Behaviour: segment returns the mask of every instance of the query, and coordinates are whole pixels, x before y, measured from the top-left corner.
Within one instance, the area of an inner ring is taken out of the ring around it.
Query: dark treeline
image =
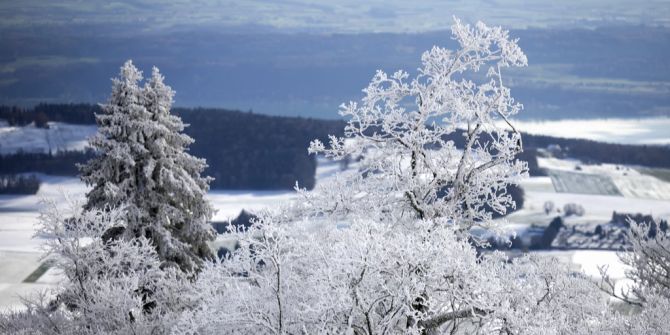
[[[651,214],[644,215],[641,213],[617,213],[616,211],[612,213],[612,217],[610,221],[611,223],[621,225],[626,227],[630,227],[630,219],[638,225],[642,224],[646,224],[650,225],[650,229],[648,233],[651,238],[655,237],[658,228],[663,232],[666,232],[668,229],[668,221],[658,218],[654,218]]]
[[[324,139],[329,134],[341,136],[345,122],[294,117],[269,116],[215,108],[206,109],[200,108],[192,109],[176,108],[172,111],[190,125],[185,132],[196,140],[189,151],[196,156],[206,158],[210,167],[204,173],[215,178],[211,185],[215,189],[291,189],[297,180],[302,187],[313,188],[316,163],[315,158],[307,154],[307,147],[312,139]],[[546,147],[552,144],[559,144],[567,157],[576,158],[588,163],[604,163],[637,165],[670,168],[670,147],[611,144],[579,139],[568,139],[524,134],[524,152],[518,157],[528,162],[531,175],[542,175],[546,174],[537,165],[537,149]],[[15,125],[37,124],[55,121],[77,124],[95,124],[94,113],[99,112],[99,106],[90,104],[40,104],[31,109],[0,106],[0,119],[4,119]],[[0,156],[0,173],[40,172],[59,175],[77,175],[75,163],[82,163],[90,154],[75,153],[43,154],[24,154]],[[459,147],[463,145],[464,137],[458,132],[451,137]]]
[[[41,103],[30,109],[13,106],[0,106],[0,119],[5,119],[11,126],[24,126],[34,122],[37,127],[46,127],[48,121],[69,123],[72,124],[95,124],[95,119],[94,114],[100,112],[100,106],[91,104],[49,104]]]
[[[85,152],[75,151],[58,152],[53,154],[45,153],[28,153],[20,152],[9,155],[0,155],[0,174],[17,174],[25,172],[33,172],[65,176],[74,176],[78,175],[78,169],[76,165],[84,162],[93,157],[94,153],[90,150]]]
[[[196,156],[206,158],[210,167],[204,173],[215,178],[212,184],[212,188],[229,189],[292,189],[297,181],[301,187],[313,188],[315,181],[316,158],[312,155],[308,155],[307,148],[311,140],[318,139],[325,140],[328,134],[341,134],[344,126],[344,122],[292,117],[277,117],[217,109],[189,109],[177,108],[173,111],[189,125],[185,132],[196,140],[189,151]]]
[[[35,194],[39,190],[40,182],[36,176],[32,175],[28,176],[14,175],[0,175],[0,194]]]

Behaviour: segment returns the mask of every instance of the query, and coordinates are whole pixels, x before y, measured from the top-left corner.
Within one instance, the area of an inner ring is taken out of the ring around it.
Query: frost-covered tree
[[[556,260],[538,257],[523,257],[510,261],[502,253],[494,253],[483,257],[450,226],[423,220],[412,220],[412,229],[404,229],[395,224],[358,219],[345,227],[334,225],[328,221],[316,225],[313,221],[294,221],[281,215],[264,216],[251,230],[240,233],[240,248],[220,264],[207,266],[198,278],[197,291],[203,303],[196,309],[183,313],[174,333],[182,333],[190,330],[200,334],[228,333],[233,334],[263,333],[268,334],[304,333],[309,334],[470,334],[592,334],[607,315],[604,297],[593,283],[582,275],[569,273],[567,267]]]
[[[630,287],[621,288],[616,285],[616,281],[610,277],[605,266],[600,269],[602,277],[602,289],[610,295],[627,304],[637,307],[640,311],[613,324],[614,332],[621,333],[646,334],[670,334],[670,329],[667,323],[668,313],[670,309],[670,231],[663,231],[649,223],[638,223],[629,218],[630,229],[627,233],[627,239],[631,245],[629,250],[623,251],[619,254],[619,260],[628,267],[625,273],[628,280],[632,283]]]
[[[628,222],[630,229],[627,234],[628,240],[631,244],[631,252],[624,252],[620,254],[620,260],[631,268],[627,273],[627,277],[632,280],[638,285],[632,288],[630,298],[636,299],[644,303],[650,295],[659,295],[670,300],[670,232],[659,229],[657,225],[650,223],[645,223],[639,224],[630,218]]]
[[[150,79],[140,88],[141,74],[129,60],[121,69],[120,78],[113,80],[112,96],[97,117],[99,132],[90,142],[100,155],[81,167],[82,179],[92,187],[84,204],[75,203],[66,211],[49,202],[40,219],[39,236],[45,238],[47,253],[55,261],[54,267],[65,278],[55,289],[39,296],[26,298],[27,311],[2,315],[0,319],[0,333],[51,334],[169,334],[182,311],[195,308],[200,301],[193,300],[193,275],[212,255],[207,243],[215,235],[207,222],[213,211],[204,197],[208,189],[208,178],[199,177],[206,165],[204,161],[190,156],[186,151],[192,139],[182,133],[184,126],[179,118],[169,114],[174,92],[163,83],[163,78],[155,68]]]
[[[456,20],[452,28],[453,38],[462,46],[457,52],[436,46],[422,55],[422,64],[416,77],[411,79],[406,71],[398,71],[391,75],[378,71],[367,88],[363,90],[365,95],[361,103],[352,102],[341,106],[340,114],[349,118],[344,138],[331,137],[329,147],[318,141],[312,142],[309,151],[337,159],[349,156],[362,158],[359,164],[359,171],[341,177],[340,183],[348,190],[346,195],[337,188],[325,198],[334,200],[321,204],[324,212],[355,213],[392,220],[405,216],[424,219],[447,218],[447,222],[466,230],[474,226],[490,228],[493,222],[491,212],[482,209],[489,208],[502,214],[515,203],[506,192],[506,186],[527,175],[527,164],[514,158],[522,149],[521,136],[508,119],[523,107],[510,96],[510,89],[503,84],[502,69],[526,66],[528,60],[514,40],[509,39],[508,32],[498,27],[489,27],[480,22],[474,28]],[[453,139],[458,133],[464,136],[464,146],[458,147]]]
[[[155,67],[150,78],[141,88],[142,73],[129,61],[122,66],[119,78],[113,79],[112,93],[108,103],[101,106],[103,112],[97,115],[98,133],[90,141],[90,145],[98,151],[99,155],[80,168],[82,180],[94,188],[87,194],[86,209],[104,209],[110,207],[124,206],[126,214],[124,225],[110,228],[104,238],[126,240],[143,237],[151,241],[164,265],[176,265],[184,271],[198,270],[204,259],[210,259],[214,256],[206,243],[214,238],[214,233],[208,222],[212,214],[212,208],[204,198],[208,189],[209,178],[199,176],[206,167],[205,161],[191,156],[186,150],[193,140],[183,133],[184,125],[179,117],[170,114],[174,91],[163,82],[163,77]]]

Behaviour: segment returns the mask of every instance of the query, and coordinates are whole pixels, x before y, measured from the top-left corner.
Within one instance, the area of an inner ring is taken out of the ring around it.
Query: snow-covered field
[[[77,150],[84,150],[87,145],[87,139],[95,134],[96,130],[96,126],[88,125],[77,125],[54,122],[49,122],[49,129],[38,128],[31,125],[23,127],[14,127],[8,126],[3,120],[0,124],[0,154],[8,154],[15,153],[19,151],[35,153],[42,153]]]
[[[629,144],[670,144],[670,118],[664,117],[657,118],[631,119],[573,119],[546,121],[525,121],[515,120],[514,122],[518,130],[531,134],[568,138],[588,139],[603,142]]]
[[[559,215],[558,213],[551,213],[548,217],[543,211],[543,206],[546,201],[552,201],[556,208],[561,208],[568,203],[576,203],[582,205],[585,211],[584,215],[580,217],[572,216],[566,219],[567,224],[574,223],[574,224],[591,222],[606,223],[611,219],[613,211],[621,213],[635,213],[650,214],[654,217],[666,219],[670,218],[670,201],[649,199],[631,198],[616,196],[594,195],[548,192],[526,191],[524,207],[520,210],[507,217],[510,222],[525,224],[548,224],[551,217]]]
[[[548,169],[555,188],[557,192],[589,194],[614,195],[621,195],[627,198],[638,198],[662,200],[670,200],[670,183],[653,176],[640,172],[645,170],[639,170],[633,167],[610,164],[587,165],[575,160],[538,157],[538,163],[540,167]]]
[[[86,188],[77,178],[57,177],[38,175],[43,182],[37,194],[26,196],[0,196],[0,310],[21,304],[19,296],[46,288],[58,279],[51,270],[33,283],[25,283],[24,280],[42,264],[41,239],[32,239],[38,219],[41,199],[54,199],[65,205],[65,200],[62,194],[66,193],[73,196],[83,196]]]
[[[58,281],[59,275],[50,269],[34,283],[25,283],[24,280],[43,263],[41,246],[43,241],[33,237],[42,199],[52,199],[64,207],[68,204],[64,195],[74,198],[83,198],[88,188],[78,178],[38,175],[42,183],[37,195],[0,195],[0,311],[20,305],[20,296],[48,287]],[[209,192],[207,197],[217,211],[213,219],[215,221],[224,221],[236,217],[242,209],[255,211],[268,207],[272,207],[294,198],[296,193],[292,191],[217,191]],[[339,170],[339,164],[319,159],[319,166],[317,170],[317,180],[328,177]]]
[[[649,175],[641,173],[635,167],[609,164],[587,165],[575,160],[551,158],[538,158],[539,166],[549,170],[551,177],[532,177],[522,182],[521,186],[525,191],[525,201],[523,209],[509,216],[510,221],[533,223],[537,221],[548,222],[543,211],[545,201],[552,201],[556,208],[561,208],[568,203],[576,203],[582,205],[585,210],[585,216],[568,218],[568,222],[574,221],[574,223],[595,221],[605,223],[611,218],[613,211],[628,213],[642,213],[665,219],[670,219],[670,183]],[[595,181],[606,180],[607,185],[599,184]],[[573,177],[574,173],[580,175],[579,181]],[[611,186],[615,187],[617,192],[608,191]]]
[[[551,170],[549,174],[556,191],[562,193],[591,194],[610,195],[615,196],[621,194],[614,184],[609,176],[555,170]]]

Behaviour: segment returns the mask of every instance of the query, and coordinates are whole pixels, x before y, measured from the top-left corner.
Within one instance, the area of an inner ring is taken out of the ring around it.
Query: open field
[[[556,191],[562,193],[589,194],[620,196],[621,194],[609,176],[596,175],[590,174],[571,172],[556,170],[550,170],[549,174]]]
[[[12,127],[3,122],[0,126],[0,154],[11,154],[20,151],[34,153],[44,153],[74,150],[84,150],[87,146],[87,139],[95,134],[97,127],[90,125],[77,125],[54,122],[49,122],[49,129],[37,128],[33,126],[16,127]]]
[[[556,137],[585,139],[611,143],[640,144],[670,144],[670,134],[667,130],[670,125],[670,118],[666,117],[630,119],[618,119],[614,118],[606,119],[572,119],[539,121],[521,120],[515,120],[516,127],[523,132],[536,135],[544,135]],[[542,78],[555,78],[549,75]]]
[[[662,178],[668,177],[665,169],[642,168],[610,164],[586,165],[576,160],[549,158],[538,158],[538,164],[543,168],[547,169],[556,192],[582,194],[607,195],[617,195],[630,198],[665,200],[670,200],[670,182]]]
[[[510,215],[508,218],[511,222],[516,216],[525,215],[537,215],[544,214],[543,210],[543,206],[546,201],[552,201],[556,208],[561,208],[568,203],[576,203],[582,205],[586,211],[584,217],[570,217],[569,220],[594,220],[606,222],[610,220],[613,211],[629,213],[640,213],[651,214],[655,217],[660,217],[665,219],[670,218],[670,201],[666,200],[631,198],[616,196],[581,194],[546,192],[535,192],[531,191],[525,193],[525,200],[523,209]]]

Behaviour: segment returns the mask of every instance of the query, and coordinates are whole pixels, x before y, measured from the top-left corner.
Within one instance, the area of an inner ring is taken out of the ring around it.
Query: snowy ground
[[[96,126],[88,125],[77,125],[54,122],[49,122],[49,129],[37,128],[31,125],[23,127],[14,127],[8,126],[6,122],[0,120],[0,154],[8,154],[15,153],[19,151],[35,153],[43,153],[74,150],[83,150],[87,145],[87,139],[95,134],[96,130]]]
[[[546,226],[552,218],[561,215],[556,209],[562,209],[566,203],[576,203],[584,206],[585,214],[580,217],[576,216],[564,217],[565,225],[590,224],[595,225],[609,222],[613,212],[650,214],[654,217],[669,220],[670,216],[670,183],[640,172],[642,168],[607,164],[595,165],[585,165],[575,160],[538,158],[540,166],[559,173],[551,177],[531,177],[520,184],[525,192],[525,200],[523,208],[507,217],[509,228],[518,231],[534,226]],[[594,250],[541,251],[544,255],[556,257],[592,277],[597,278],[601,275],[597,267],[607,265],[611,276],[617,283],[618,290],[631,284],[625,278],[625,266],[619,262],[616,251]],[[543,209],[546,201],[553,201],[555,209],[552,213],[546,214]],[[619,192],[611,192],[608,186],[594,182],[605,179]],[[571,179],[573,173],[582,174],[582,185]],[[572,193],[576,191],[582,194]]]
[[[607,222],[611,219],[613,211],[628,213],[637,213],[650,214],[654,217],[659,217],[665,219],[670,218],[670,201],[666,200],[658,200],[634,198],[629,198],[618,196],[590,195],[566,193],[544,192],[538,192],[530,191],[525,193],[526,197],[523,209],[514,213],[507,218],[511,219],[525,215],[545,215],[543,211],[543,206],[546,201],[552,201],[556,208],[561,208],[568,203],[576,203],[582,205],[586,211],[583,217],[569,217],[568,219],[576,222],[588,220],[605,220],[602,222]],[[552,217],[559,214],[553,213]]]
[[[554,257],[563,262],[571,265],[575,271],[580,271],[593,278],[598,279],[601,277],[599,268],[602,266],[607,266],[607,272],[610,277],[615,283],[617,292],[629,289],[632,283],[629,279],[625,278],[625,272],[628,268],[618,260],[617,252],[600,250],[554,250],[550,251],[543,251],[535,252],[544,256]]]
[[[64,192],[75,197],[82,196],[86,190],[85,186],[75,178],[38,175],[43,182],[37,194],[26,196],[0,196],[0,310],[19,305],[20,301],[19,296],[46,288],[54,283],[59,278],[50,270],[33,283],[25,283],[24,280],[43,263],[41,247],[42,239],[32,239],[39,214],[40,203],[41,199],[55,199],[65,206]]]

